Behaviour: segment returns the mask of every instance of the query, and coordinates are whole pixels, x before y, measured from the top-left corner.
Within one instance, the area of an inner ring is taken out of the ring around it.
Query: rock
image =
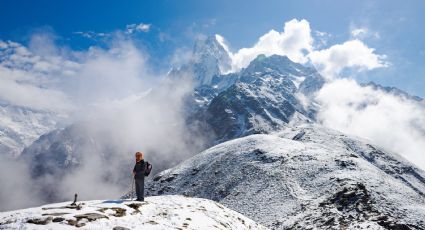
[[[304,130],[303,132],[302,130],[301,132],[295,135],[292,139],[293,140],[301,140],[302,138],[305,134]]]
[[[131,204],[127,204],[127,206],[134,209],[139,212],[140,210],[139,209],[142,205],[142,203],[129,203]]]
[[[41,215],[44,216],[60,216],[65,215],[70,213],[63,212],[59,212],[57,213],[45,213]]]
[[[61,222],[65,220],[65,218],[61,217],[55,217],[57,218],[53,218],[52,222]]]
[[[68,221],[67,219],[68,225],[75,226],[77,224],[77,220],[72,219],[68,219]]]
[[[49,224],[52,220],[54,218],[50,217],[46,217],[48,218],[36,218],[27,220],[27,224],[28,223],[39,225],[44,225]]]
[[[97,213],[85,213],[87,214],[76,215],[75,217],[77,220],[78,221],[82,219],[87,219],[89,222],[104,218],[109,219],[106,215],[99,214]]]
[[[129,230],[131,229],[119,226],[117,226],[112,229],[114,230]]]

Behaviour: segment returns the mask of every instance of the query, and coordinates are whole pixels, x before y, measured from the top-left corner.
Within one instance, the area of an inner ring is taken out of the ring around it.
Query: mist
[[[369,141],[387,150],[401,155],[420,168],[425,170],[425,104],[399,95],[395,95],[369,86],[365,87],[361,86],[353,79],[344,79],[332,80],[324,86],[317,94],[316,99],[321,106],[317,116],[319,122],[328,127],[353,135],[369,139]]]
[[[15,43],[4,43],[7,48],[13,50],[13,56],[3,62],[8,64],[0,73],[7,77],[13,71],[12,77],[0,78],[15,87],[16,95],[12,90],[0,100],[34,109],[50,111],[67,117],[64,128],[73,123],[70,139],[78,140],[73,144],[61,143],[74,154],[62,160],[77,163],[64,169],[55,168],[55,173],[46,173],[35,178],[31,168],[32,158],[16,159],[1,156],[0,163],[0,182],[2,186],[0,193],[1,211],[33,206],[56,201],[72,200],[74,193],[79,193],[79,199],[117,199],[129,191],[132,181],[132,169],[134,165],[134,152],[140,151],[145,153],[145,159],[153,165],[154,173],[172,166],[200,151],[205,147],[205,139],[201,136],[191,134],[185,123],[184,99],[194,90],[190,75],[174,79],[166,77],[167,70],[153,73],[147,63],[148,55],[135,45],[133,41],[119,35],[109,43],[107,48],[91,47],[85,51],[75,51],[56,45],[50,34],[35,34],[28,47]],[[19,81],[23,78],[28,79],[24,82]]]

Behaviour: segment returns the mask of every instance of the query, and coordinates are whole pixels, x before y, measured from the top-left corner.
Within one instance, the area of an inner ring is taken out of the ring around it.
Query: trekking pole
[[[134,198],[134,187],[135,179],[133,174],[133,177],[131,191],[130,200],[132,201]]]

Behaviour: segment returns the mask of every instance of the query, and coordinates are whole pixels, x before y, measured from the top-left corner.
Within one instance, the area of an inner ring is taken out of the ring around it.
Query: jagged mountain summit
[[[265,230],[265,227],[238,213],[227,208],[222,205],[209,200],[196,198],[190,198],[179,196],[159,196],[147,198],[145,202],[136,202],[129,200],[96,200],[80,202],[75,205],[70,205],[66,203],[51,204],[39,207],[0,213],[0,229],[111,229],[115,230],[142,229],[158,230],[167,229],[232,229],[236,230],[251,229]]]
[[[311,79],[323,79],[317,82],[317,88],[324,84],[324,80],[314,68],[306,67],[293,62],[285,56],[272,55],[268,57],[260,55],[250,63],[248,67],[242,70],[238,75],[235,83],[219,93],[212,100],[204,112],[206,121],[212,128],[217,136],[216,142],[220,142],[255,133],[268,133],[280,129],[290,121],[293,117],[297,117],[307,121],[314,119],[314,112],[303,103],[302,98],[306,96],[304,93],[311,89],[305,82],[311,82]]]
[[[217,37],[219,35],[214,35],[206,38],[201,38],[196,40],[193,50],[189,63],[185,64],[181,67],[173,68],[170,72],[170,76],[190,75],[194,78],[194,82],[196,86],[211,85],[213,81],[213,78],[226,72],[230,70],[231,66],[231,59],[229,54],[218,40]]]
[[[219,144],[199,154],[171,169],[162,172],[154,177],[147,185],[149,195],[177,194],[211,199],[243,214],[264,225],[274,229],[425,229],[425,172],[417,168],[396,154],[387,152],[365,140],[352,137],[312,124],[295,124],[278,133],[253,135]]]
[[[314,118],[315,108],[306,103],[306,98],[319,90],[324,85],[325,80],[314,67],[301,65],[292,61],[286,56],[273,55],[269,56],[260,55],[256,58],[245,68],[238,72],[226,73],[221,66],[231,63],[230,54],[216,36],[211,36],[204,40],[196,41],[192,55],[194,61],[178,69],[174,69],[169,74],[171,78],[182,76],[190,76],[195,82],[195,88],[192,95],[187,99],[188,122],[189,126],[200,123],[205,133],[213,133],[214,138],[210,141],[212,145],[231,139],[256,133],[266,133],[278,130],[294,117],[307,121]],[[221,61],[218,56],[222,57]]]

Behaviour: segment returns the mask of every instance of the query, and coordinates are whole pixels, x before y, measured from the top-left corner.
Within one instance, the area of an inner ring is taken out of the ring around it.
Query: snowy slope
[[[61,119],[61,115],[52,112],[32,109],[0,102],[0,154],[10,156],[18,156],[25,147],[29,145],[40,136],[58,127]]]
[[[278,133],[267,135],[254,135],[226,142],[208,149],[175,167],[158,174],[147,185],[149,195],[180,194],[211,199],[243,214],[262,224],[274,229],[300,228],[304,229],[309,228],[353,229],[357,228],[390,229],[425,229],[425,173],[397,155],[386,152],[364,140],[357,139],[316,125],[305,124],[285,129]]]
[[[77,229],[120,229],[156,229],[160,230],[165,229],[233,229],[237,230],[250,229],[267,229],[242,215],[210,200],[195,198],[189,198],[181,196],[158,196],[156,197],[148,197],[145,202],[139,202],[127,200],[97,200],[80,202],[78,206],[69,206],[70,202],[64,203],[51,204],[39,207],[0,213],[0,229]]]

